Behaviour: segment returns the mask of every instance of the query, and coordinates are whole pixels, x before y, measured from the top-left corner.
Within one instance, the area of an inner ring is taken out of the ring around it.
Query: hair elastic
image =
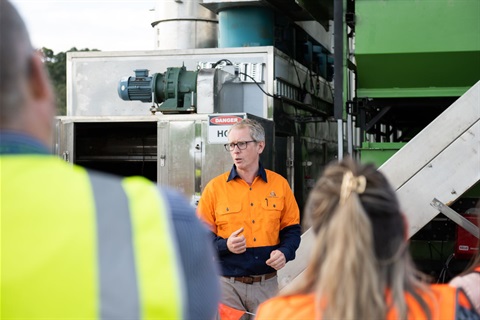
[[[357,193],[357,194],[361,194],[365,191],[366,187],[366,179],[363,175],[361,176],[355,177],[351,171],[349,171],[344,174],[341,187],[340,200],[340,204],[344,204],[353,191]]]

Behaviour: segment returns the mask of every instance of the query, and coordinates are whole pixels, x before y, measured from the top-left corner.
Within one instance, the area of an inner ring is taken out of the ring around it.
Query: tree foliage
[[[66,72],[67,52],[88,51],[100,51],[96,49],[89,49],[87,48],[79,50],[74,47],[69,50],[65,52],[54,53],[54,51],[50,49],[43,47],[41,50],[43,54],[44,58],[44,62],[47,68],[51,78],[56,96],[56,100],[57,112],[58,115],[66,115],[66,108],[67,104],[66,97],[66,81],[67,77]]]

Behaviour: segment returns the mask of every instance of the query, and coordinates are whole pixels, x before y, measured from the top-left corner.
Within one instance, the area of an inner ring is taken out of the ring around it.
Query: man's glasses
[[[226,151],[232,151],[236,148],[234,147],[238,147],[239,150],[243,150],[247,148],[247,144],[250,142],[257,142],[254,140],[250,140],[252,141],[240,141],[242,142],[224,144]]]

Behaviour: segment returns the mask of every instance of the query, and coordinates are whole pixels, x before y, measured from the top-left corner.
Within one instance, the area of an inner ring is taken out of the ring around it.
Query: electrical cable
[[[454,253],[452,253],[447,259],[441,271],[437,280],[437,283],[441,283],[445,283],[445,278],[449,269],[449,264],[454,257]],[[440,281],[441,278],[441,282]]]
[[[334,95],[333,88],[331,86],[330,82],[326,81],[325,81],[328,86],[329,89],[331,94],[332,99],[333,101]]]
[[[239,75],[243,75],[251,79],[259,88],[264,94],[275,99],[281,99],[281,97],[276,95],[270,94],[266,92],[254,78],[247,74],[242,72],[239,72]]]
[[[244,75],[252,80],[261,90],[265,95],[275,98],[278,98],[278,96],[273,96],[275,95],[270,94],[263,90],[263,89],[260,85],[254,78],[247,74],[242,72],[235,73],[239,75]],[[222,62],[226,62],[226,65],[233,65],[233,64],[230,60],[226,59],[220,59],[211,66],[214,68],[215,68]]]
[[[215,67],[220,64],[222,62],[226,62],[227,65],[233,65],[233,64],[230,60],[226,59],[221,59],[219,60],[212,65],[213,68],[217,68]]]

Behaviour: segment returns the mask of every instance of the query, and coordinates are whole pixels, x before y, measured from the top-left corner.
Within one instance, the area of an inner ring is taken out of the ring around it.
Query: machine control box
[[[460,226],[456,225],[456,230],[455,256],[455,257],[459,259],[471,259],[478,252],[479,248],[479,240],[473,235]],[[464,214],[463,216],[478,227],[478,223],[479,215],[475,214]]]

